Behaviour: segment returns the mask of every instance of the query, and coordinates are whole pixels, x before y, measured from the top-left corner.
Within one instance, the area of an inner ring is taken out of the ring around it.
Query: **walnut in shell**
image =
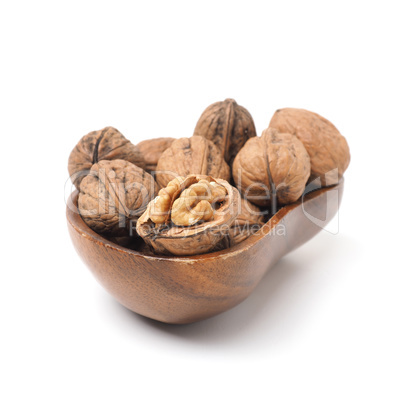
[[[336,184],[347,168],[350,161],[350,154],[348,145],[346,140],[331,122],[317,114],[303,109],[287,108],[276,110],[272,118],[269,127],[276,128],[280,132],[293,134],[303,143],[310,157],[311,163],[311,173],[310,182],[319,176],[322,185],[331,185]]]
[[[175,138],[167,137],[163,137],[161,138],[157,138],[153,139],[145,140],[137,144],[137,146],[142,155],[144,159],[145,166],[145,170],[149,172],[155,172],[158,161],[163,152],[171,145]]]
[[[266,216],[263,213],[259,208],[242,197],[239,206],[239,213],[237,217],[232,224],[229,230],[229,238],[230,246],[233,246],[248,238],[250,236],[255,233],[261,228],[265,221]]]
[[[231,166],[235,157],[239,151],[244,145],[249,138],[256,136],[256,129],[251,115],[245,108],[237,104],[234,99],[226,99],[225,101],[217,102],[210,105],[202,114],[198,121],[194,131],[194,136],[202,136],[214,142],[220,150],[226,162]]]
[[[185,177],[178,177],[173,180],[164,188],[160,190],[158,195],[153,201],[149,203],[146,212],[137,220],[137,232],[153,249],[158,254],[189,255],[201,254],[212,251],[220,247],[220,242],[225,240],[230,226],[238,214],[238,204],[240,200],[239,192],[226,181],[203,175],[192,175]]]
[[[100,234],[117,237],[134,235],[137,219],[144,211],[148,203],[153,199],[156,192],[156,184],[152,176],[132,163],[122,160],[115,160],[111,161],[103,160],[92,166],[90,173],[81,181],[78,203],[78,207],[83,219],[91,229]]]
[[[224,160],[217,147],[210,141],[197,135],[196,137],[182,138],[173,141],[170,147],[166,149],[160,157],[157,165],[156,174],[156,180],[161,187],[166,187],[169,182],[178,176],[186,176],[192,174],[206,175],[230,181],[230,168]]]
[[[71,152],[68,163],[68,168],[70,176],[75,186],[79,189],[81,181],[89,172],[92,166],[102,160],[110,160],[119,159],[128,161],[140,167],[145,167],[144,161],[139,149],[128,140],[116,129],[112,127],[107,127],[101,130],[91,132],[83,137]]]
[[[251,138],[240,151],[234,160],[233,169],[233,176],[237,187],[246,199],[259,206],[266,206],[271,205],[271,209],[276,209],[275,204],[277,200],[281,204],[288,204],[296,201],[302,194],[310,174],[310,158],[302,143],[293,134],[280,133],[276,130],[266,128],[260,137]]]

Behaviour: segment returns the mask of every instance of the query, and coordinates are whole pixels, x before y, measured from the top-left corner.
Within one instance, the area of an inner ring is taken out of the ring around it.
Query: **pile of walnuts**
[[[282,206],[297,201],[305,190],[306,184],[313,181],[320,186],[329,186],[338,183],[349,164],[350,156],[347,142],[332,123],[317,114],[301,109],[286,108],[275,111],[267,129],[258,137],[251,114],[231,98],[211,105],[203,112],[196,125],[193,136],[181,138],[155,138],[134,145],[112,126],[89,133],[82,138],[70,154],[68,165],[70,176],[78,191],[78,208],[83,219],[90,228],[110,240],[145,253],[173,255],[195,255],[218,250],[236,245],[257,231]]]

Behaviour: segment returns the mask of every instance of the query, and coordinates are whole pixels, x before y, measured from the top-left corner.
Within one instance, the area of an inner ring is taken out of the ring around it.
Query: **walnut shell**
[[[194,136],[202,136],[212,141],[220,150],[226,162],[231,166],[235,157],[241,148],[242,148],[249,138],[256,136],[256,129],[251,114],[243,107],[237,104],[234,99],[226,99],[225,101],[217,102],[210,105],[206,109],[202,114],[197,123],[194,132]]]
[[[172,191],[167,190],[165,194],[170,194],[170,199],[168,203],[170,210],[167,215],[167,219],[165,224],[155,224],[151,218],[154,212],[154,204],[158,202],[158,196],[154,201],[149,203],[147,209],[137,222],[137,232],[144,240],[148,244],[152,247],[155,253],[160,254],[171,254],[180,256],[201,254],[213,251],[221,247],[221,243],[225,240],[230,226],[238,214],[238,205],[240,201],[240,196],[238,190],[230,185],[227,181],[203,175],[191,175],[184,178],[173,179],[181,184]],[[214,215],[206,221],[199,221],[189,226],[177,226],[171,221],[169,212],[171,212],[174,202],[180,200],[181,194],[195,183],[199,183],[203,180],[217,183],[225,189],[227,194],[223,201],[214,205]]]
[[[170,147],[175,138],[167,137],[163,137],[161,138],[157,138],[153,139],[145,140],[137,144],[137,146],[142,155],[144,159],[145,166],[145,170],[151,173],[155,171],[159,159],[163,152],[169,147]]]
[[[210,141],[200,136],[187,138],[181,138],[174,141],[169,148],[166,149],[160,157],[157,166],[156,175],[156,179],[160,187],[166,187],[168,183],[177,176],[185,176],[193,174],[206,175],[230,181],[230,169],[221,155],[218,148]]]
[[[266,216],[263,213],[259,208],[242,197],[239,206],[239,213],[237,217],[232,224],[229,230],[229,236],[230,246],[233,246],[248,238],[250,236],[255,233],[261,228],[265,221]]]
[[[141,168],[145,167],[145,163],[141,154],[137,147],[128,140],[116,129],[112,127],[107,127],[101,130],[91,132],[83,137],[71,152],[68,163],[68,168],[70,176],[75,186],[79,191],[81,181],[89,172],[92,166],[96,163],[102,160],[111,160],[118,159],[125,160],[134,164]]]
[[[148,203],[152,200],[157,189],[153,177],[142,169],[127,161],[117,159],[112,161],[103,160],[93,165],[89,173],[81,182],[78,203],[78,207],[83,219],[89,227],[99,234],[116,237],[130,236],[135,234],[135,227],[137,219],[144,211]]]
[[[310,156],[311,166],[311,173],[310,182],[319,176],[322,185],[332,185],[337,183],[349,165],[350,159],[350,154],[348,145],[346,140],[331,122],[317,114],[303,109],[287,108],[276,110],[271,120],[269,127],[275,128],[281,132],[293,134],[302,142]]]
[[[260,206],[267,206],[277,201],[281,204],[288,204],[296,201],[302,194],[310,174],[310,158],[302,143],[292,134],[280,133],[276,130],[266,128],[260,137],[251,138],[240,151],[234,160],[233,169],[233,176],[237,187],[246,199]]]

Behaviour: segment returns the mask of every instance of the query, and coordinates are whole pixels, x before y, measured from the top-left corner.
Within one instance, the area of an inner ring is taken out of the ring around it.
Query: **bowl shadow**
[[[129,325],[132,330],[139,325],[146,326],[145,330],[157,336],[167,337],[175,341],[207,345],[212,347],[223,348],[239,345],[245,350],[261,347],[261,343],[277,344],[298,336],[305,329],[312,314],[317,313],[317,306],[325,288],[318,288],[317,282],[324,276],[336,277],[343,274],[347,266],[342,263],[340,269],[328,264],[328,260],[337,258],[340,249],[345,251],[342,257],[346,260],[356,253],[355,244],[349,238],[339,235],[334,236],[327,233],[322,233],[310,243],[284,257],[266,274],[252,294],[244,301],[230,310],[208,319],[190,324],[168,324],[153,320],[130,311],[108,296],[108,302],[113,314],[117,314],[124,321],[129,321]],[[330,286],[329,280],[324,278],[322,286]]]

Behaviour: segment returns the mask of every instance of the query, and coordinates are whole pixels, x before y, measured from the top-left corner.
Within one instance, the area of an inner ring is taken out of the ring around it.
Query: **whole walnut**
[[[256,130],[251,114],[243,107],[238,105],[234,99],[226,99],[225,101],[217,102],[210,105],[202,114],[198,121],[194,131],[194,136],[202,136],[214,142],[220,150],[226,162],[231,166],[235,157],[239,151],[244,145],[249,138],[256,136]]]
[[[273,206],[277,201],[281,204],[288,204],[297,200],[302,194],[310,174],[310,158],[301,141],[291,134],[281,133],[273,129],[265,129],[260,137],[251,138],[240,151],[234,160],[233,169],[233,176],[237,187],[246,199],[259,206]]]
[[[101,130],[91,132],[83,137],[71,152],[68,163],[68,168],[70,176],[75,186],[80,190],[80,184],[82,180],[90,170],[92,166],[102,160],[110,160],[119,159],[128,161],[140,167],[145,167],[144,161],[139,149],[128,140],[116,129],[112,127],[107,127]]]
[[[213,251],[222,248],[221,244],[226,238],[230,226],[237,216],[240,197],[238,190],[230,185],[227,181],[203,175],[191,175],[186,177],[177,177],[164,188],[160,190],[158,196],[148,204],[147,209],[137,222],[137,232],[143,239],[157,254],[194,255]]]
[[[153,139],[145,140],[137,144],[137,146],[142,155],[144,159],[145,165],[145,170],[149,172],[155,172],[158,161],[163,152],[169,147],[170,147],[175,138],[167,137],[163,137],[161,138],[157,138]]]
[[[148,203],[153,199],[157,189],[153,177],[142,169],[127,161],[117,159],[111,161],[103,160],[93,165],[89,173],[81,182],[78,202],[78,206],[81,216],[88,226],[96,232],[107,236],[120,237],[129,236],[135,234],[135,228],[138,217],[144,212]]]
[[[192,174],[206,175],[229,181],[231,176],[229,167],[221,155],[218,148],[210,141],[197,135],[196,137],[182,138],[173,141],[170,147],[165,150],[160,157],[157,165],[156,174],[156,180],[161,187],[166,187],[167,184],[177,176],[186,176]]]
[[[239,205],[239,213],[237,217],[232,224],[229,230],[229,238],[230,246],[233,246],[241,242],[246,239],[250,236],[255,233],[261,228],[265,221],[266,217],[260,209],[256,206],[245,199],[241,197],[241,201]]]
[[[303,143],[310,157],[311,165],[311,173],[310,182],[319,176],[322,185],[331,185],[336,184],[347,168],[350,161],[350,154],[348,145],[346,140],[331,122],[317,114],[303,109],[287,108],[276,110],[271,120],[269,127],[277,129],[281,132],[293,134]]]

